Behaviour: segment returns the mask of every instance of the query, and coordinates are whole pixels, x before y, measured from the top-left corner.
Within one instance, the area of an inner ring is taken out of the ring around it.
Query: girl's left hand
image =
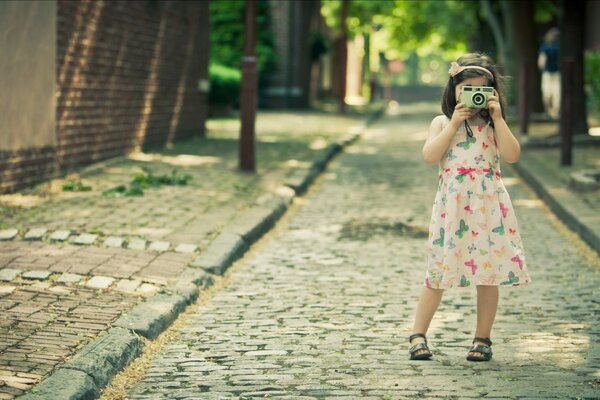
[[[491,116],[492,120],[495,120],[499,118],[502,118],[502,111],[498,95],[497,97],[497,93],[494,89],[494,93],[493,95],[488,97],[487,105]]]

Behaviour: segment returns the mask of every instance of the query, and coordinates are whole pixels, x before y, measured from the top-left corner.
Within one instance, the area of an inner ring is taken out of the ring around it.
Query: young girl
[[[517,162],[521,147],[505,121],[502,91],[502,78],[490,58],[481,54],[466,54],[451,64],[448,82],[442,98],[442,115],[433,118],[423,150],[423,157],[427,163],[439,162],[439,185],[433,207],[428,246],[428,270],[417,308],[410,350],[411,360],[425,360],[431,358],[425,335],[442,298],[443,289],[454,287],[477,287],[477,323],[473,345],[467,356],[468,361],[489,361],[492,356],[490,335],[498,304],[498,286],[514,286],[530,282],[526,269],[524,252],[510,198],[501,179],[500,158],[509,163]],[[484,109],[469,108],[459,100],[464,86],[486,86],[494,88]]]

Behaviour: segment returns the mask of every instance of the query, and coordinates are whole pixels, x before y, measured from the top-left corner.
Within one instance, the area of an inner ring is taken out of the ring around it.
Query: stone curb
[[[103,332],[94,340],[86,345],[75,357],[64,364],[49,377],[21,398],[28,400],[57,399],[93,399],[98,397],[102,388],[108,384],[113,376],[141,354],[143,345],[139,337],[129,330],[121,328],[112,328],[107,331]]]
[[[281,196],[251,208],[230,222],[197,259],[179,275],[174,285],[163,289],[160,293],[148,298],[121,316],[107,332],[103,333],[77,353],[71,361],[67,362],[22,398],[32,400],[55,399],[87,400],[99,397],[101,391],[119,371],[123,369],[141,353],[143,345],[137,334],[152,340],[162,333],[179,315],[182,311],[198,297],[200,290],[212,285],[213,280],[209,273],[221,275],[259,239],[275,225],[291,204],[292,197]],[[325,168],[328,162],[348,144],[358,139],[366,127],[371,124],[384,113],[386,107],[381,107],[368,117],[365,123],[361,125],[339,142],[331,144],[324,153],[314,159],[311,168],[300,171],[297,178],[299,182],[298,189],[290,185],[297,195],[302,194],[314,180]]]
[[[112,325],[114,326],[132,330],[136,333],[150,339],[154,339],[168,327],[186,307],[189,299],[179,294],[174,293],[170,294],[160,293],[149,298],[125,313]],[[193,291],[190,292],[193,298]]]
[[[534,190],[537,194],[565,224],[580,235],[584,241],[600,254],[600,236],[583,221],[598,220],[598,216],[594,216],[590,213],[586,213],[587,208],[581,204],[565,189],[555,187],[545,179],[543,173],[536,173],[536,167],[523,156],[520,161],[512,165],[521,176]],[[598,224],[600,227],[600,219]]]

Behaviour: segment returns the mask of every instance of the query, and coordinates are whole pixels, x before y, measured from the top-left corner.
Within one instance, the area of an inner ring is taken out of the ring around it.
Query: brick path
[[[423,277],[425,252],[422,228],[427,226],[436,183],[436,169],[421,162],[420,151],[431,114],[430,109],[404,108],[375,126],[333,164],[317,186],[272,237],[232,270],[227,285],[210,299],[198,305],[178,332],[180,337],[151,359],[151,366],[139,382],[129,389],[129,399],[177,398],[182,399],[264,398],[291,399],[335,398],[362,399],[441,398],[547,399],[600,398],[600,307],[597,292],[600,281],[600,261],[550,215],[540,201],[505,167],[505,180],[519,218],[533,285],[502,289],[498,318],[493,333],[495,356],[491,363],[475,364],[465,360],[475,324],[474,290],[466,289],[448,290],[429,333],[435,360],[428,362],[410,362],[407,350],[414,308]]]
[[[229,221],[283,184],[286,177],[307,164],[330,142],[341,138],[354,126],[365,123],[365,113],[340,117],[318,112],[298,113],[261,113],[257,125],[258,175],[244,174],[237,171],[237,148],[238,122],[234,120],[209,121],[209,138],[179,143],[174,148],[145,153],[93,166],[78,177],[94,189],[90,192],[73,193],[62,192],[60,180],[14,195],[0,196],[0,399],[12,398],[25,392],[102,331],[106,330],[125,311],[129,310],[146,295],[154,293],[173,279],[199,255]],[[143,197],[108,198],[101,195],[102,191],[130,181],[134,172],[141,172],[141,167],[148,167],[155,175],[170,174],[174,168],[194,176],[187,186],[147,189]],[[76,245],[78,235],[88,233],[98,235],[90,245]],[[31,228],[43,228],[44,234],[25,240]],[[63,231],[72,233],[66,240],[51,240],[54,234]],[[191,252],[178,252],[178,245],[189,244],[195,247]],[[18,230],[18,235],[1,238],[10,228]],[[112,246],[105,241],[111,238],[119,239]],[[166,248],[155,247],[166,243]]]

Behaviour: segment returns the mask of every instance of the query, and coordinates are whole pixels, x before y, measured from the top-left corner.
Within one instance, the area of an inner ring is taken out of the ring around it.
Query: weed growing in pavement
[[[92,187],[89,185],[84,184],[81,180],[74,180],[76,181],[71,181],[67,182],[62,185],[62,189],[63,191],[84,192],[91,191]]]
[[[177,170],[173,170],[170,175],[155,175],[146,168],[143,173],[136,173],[129,186],[120,185],[102,192],[104,196],[109,197],[134,196],[144,196],[144,189],[151,188],[157,188],[163,185],[178,186],[187,185],[188,181],[191,180],[192,176],[188,174],[180,174]]]

